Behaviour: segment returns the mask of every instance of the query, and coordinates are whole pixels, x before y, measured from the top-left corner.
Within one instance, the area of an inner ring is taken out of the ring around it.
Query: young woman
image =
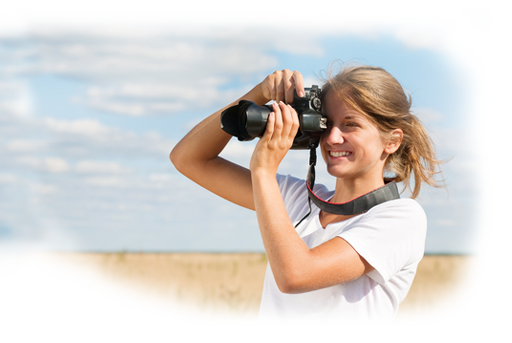
[[[266,273],[260,311],[261,318],[319,318],[337,320],[392,319],[410,288],[419,262],[423,256],[426,232],[426,216],[419,204],[413,199],[398,199],[384,202],[361,214],[341,215],[324,212],[313,205],[310,214],[295,228],[296,224],[309,212],[308,195],[305,181],[289,176],[277,175],[278,167],[291,146],[299,126],[297,114],[290,105],[295,89],[300,97],[304,94],[303,76],[297,71],[276,71],[238,100],[226,107],[233,106],[243,99],[262,105],[274,100],[265,133],[258,142],[252,156],[249,170],[218,157],[231,137],[220,128],[220,110],[200,123],[175,146],[170,157],[177,169],[190,179],[216,194],[236,204],[256,211],[262,238],[269,263]],[[320,184],[314,187],[315,196],[333,203],[344,203],[368,193],[385,185],[384,172],[393,172],[395,181],[410,186],[409,179],[414,175],[413,198],[417,196],[423,182],[433,185],[438,164],[428,135],[416,117],[410,113],[410,101],[397,81],[381,68],[358,66],[348,67],[329,77],[322,89],[322,112],[328,119],[328,127],[321,138],[319,147],[330,175],[336,178],[335,191],[330,191]]]

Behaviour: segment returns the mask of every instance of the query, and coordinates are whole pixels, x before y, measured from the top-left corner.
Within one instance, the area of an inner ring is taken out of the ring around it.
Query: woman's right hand
[[[269,101],[273,100],[277,102],[283,101],[287,104],[291,104],[294,99],[294,90],[296,89],[299,97],[304,96],[304,83],[302,74],[297,71],[292,71],[285,69],[280,71],[276,71],[265,78],[258,86],[263,97]]]

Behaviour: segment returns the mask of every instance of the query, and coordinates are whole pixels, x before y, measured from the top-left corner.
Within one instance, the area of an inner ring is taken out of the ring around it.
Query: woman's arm
[[[237,104],[241,100],[250,100],[259,105],[263,105],[272,100],[281,101],[279,100],[293,101],[293,89],[297,88],[298,93],[305,92],[301,73],[285,70],[276,71],[238,100],[211,115],[200,123],[193,129],[174,147],[170,155],[171,160],[179,172],[198,184],[216,194],[234,203],[249,209],[254,209],[254,205],[251,178],[251,172],[247,169],[218,156],[232,137],[222,130],[220,124],[220,115],[224,109]]]
[[[257,144],[251,160],[252,187],[254,196],[254,202],[262,238],[268,259],[278,286],[283,293],[299,293],[327,287],[356,279],[373,269],[343,238],[338,237],[310,250],[296,232],[287,214],[276,179],[277,168],[291,146],[299,125],[296,113],[291,107],[281,103],[273,106],[273,111],[269,117],[265,134]]]
[[[220,116],[223,110],[238,103],[242,99],[262,103],[265,99],[258,99],[257,95],[250,92],[245,96],[213,114],[201,122],[188,133],[173,149],[170,155],[170,159],[178,171],[196,183],[217,195],[234,203],[249,209],[254,209],[251,181],[249,170],[218,156],[232,137],[221,129],[220,122]]]

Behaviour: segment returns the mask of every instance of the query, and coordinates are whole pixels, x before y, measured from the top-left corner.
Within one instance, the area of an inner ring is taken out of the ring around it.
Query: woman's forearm
[[[269,173],[265,171],[253,171],[252,180],[254,199],[257,216],[262,238],[267,256],[277,283],[282,292],[295,292],[300,286],[303,271],[307,270],[306,265],[309,261],[310,250],[296,232],[294,227],[287,214],[277,182],[275,174]]]
[[[206,118],[190,131],[171,151],[170,158],[173,163],[178,170],[183,173],[187,173],[187,168],[194,166],[194,163],[201,163],[212,159],[219,155],[231,138],[231,136],[220,129],[220,116],[221,110]]]
[[[254,209],[250,171],[248,169],[223,159],[219,155],[232,137],[222,130],[220,124],[221,109],[205,119],[190,131],[172,150],[170,158],[178,171],[199,185],[219,196],[229,201],[249,209]],[[245,95],[225,108],[237,104],[241,99],[250,100],[258,104],[263,104],[269,101],[262,95],[257,86]]]
[[[237,104],[241,100],[249,100],[259,104],[264,104],[269,101],[259,93],[256,87],[237,100],[220,110],[205,119],[192,129],[171,151],[170,158],[178,170],[186,172],[187,167],[191,167],[196,163],[203,163],[217,157],[221,152],[229,141],[231,136],[222,130],[220,124],[220,117],[223,110]]]

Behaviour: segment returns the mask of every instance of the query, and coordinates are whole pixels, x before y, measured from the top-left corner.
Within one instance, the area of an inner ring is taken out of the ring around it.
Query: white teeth
[[[334,157],[338,157],[347,156],[351,153],[349,152],[344,151],[340,152],[336,152],[330,151],[330,155]]]

